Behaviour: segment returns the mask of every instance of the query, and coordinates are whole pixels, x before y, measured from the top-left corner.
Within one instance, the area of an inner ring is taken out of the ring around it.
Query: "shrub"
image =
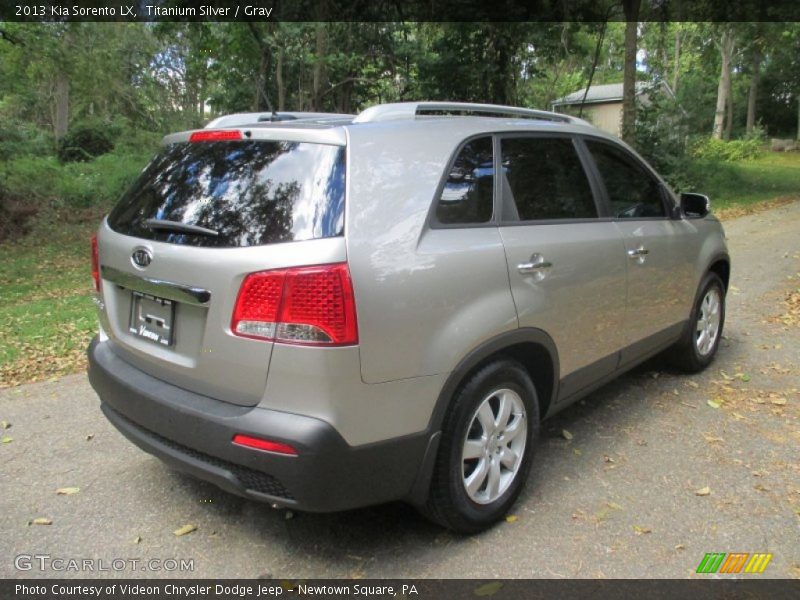
[[[664,178],[672,187],[679,191],[692,188],[695,183],[695,176],[687,150],[687,115],[673,99],[666,96],[655,87],[650,92],[648,103],[637,102],[637,117],[634,144],[637,150]]]
[[[82,208],[95,206],[105,208],[110,207],[139,174],[153,152],[125,153],[114,151],[91,161],[61,164],[53,157],[25,157],[10,161],[0,166],[0,183],[12,197],[24,198],[40,206],[50,205]]]
[[[726,141],[714,138],[702,138],[698,140],[692,145],[691,154],[694,158],[723,161],[728,162],[735,162],[755,158],[761,153],[762,141],[759,136],[753,136],[746,139],[729,141]]]
[[[51,135],[46,131],[31,124],[16,122],[9,120],[0,119],[0,161],[6,161],[25,156],[42,156],[52,153],[53,147],[53,140]]]
[[[114,133],[107,124],[97,123],[85,123],[72,128],[59,143],[58,152],[58,158],[63,163],[87,161],[111,151],[114,147]]]

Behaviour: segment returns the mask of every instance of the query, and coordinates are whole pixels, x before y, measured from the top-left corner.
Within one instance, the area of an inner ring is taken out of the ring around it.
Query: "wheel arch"
[[[531,377],[538,397],[540,414],[543,419],[554,402],[558,389],[559,360],[556,345],[552,339],[545,331],[535,328],[520,328],[491,338],[469,352],[449,375],[438,397],[429,425],[430,432],[440,430],[449,406],[458,389],[472,373],[487,363],[500,358],[510,358],[521,363]]]
[[[430,435],[428,447],[413,486],[406,498],[409,502],[424,511],[441,439],[441,429],[449,407],[458,390],[467,380],[470,375],[491,361],[503,358],[510,358],[521,363],[531,377],[538,397],[540,419],[543,419],[554,404],[557,396],[560,370],[557,348],[553,340],[545,331],[534,328],[520,328],[494,337],[482,343],[463,357],[448,377],[437,399],[428,428]]]
[[[707,272],[713,272],[717,274],[724,284],[725,292],[728,290],[730,278],[730,258],[726,255],[716,255],[711,261],[707,270]]]

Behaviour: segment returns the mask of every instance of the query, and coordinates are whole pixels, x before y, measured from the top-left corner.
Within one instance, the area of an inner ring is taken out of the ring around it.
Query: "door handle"
[[[631,249],[627,251],[628,257],[639,262],[639,264],[643,263],[645,259],[649,252],[644,246],[640,244],[636,249]]]
[[[646,249],[642,246],[640,246],[636,249],[628,250],[628,255],[632,258],[636,258],[645,256],[649,254],[649,250]]]
[[[518,271],[522,274],[536,274],[543,277],[548,270],[553,266],[551,262],[545,260],[543,256],[538,253],[531,255],[530,262],[520,263],[517,266]]]

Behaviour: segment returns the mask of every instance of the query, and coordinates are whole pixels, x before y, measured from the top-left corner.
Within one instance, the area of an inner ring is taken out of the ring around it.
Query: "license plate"
[[[172,346],[174,338],[174,331],[173,327],[176,302],[171,300],[157,297],[139,292],[133,291],[132,296],[129,332],[134,335],[164,346]]]

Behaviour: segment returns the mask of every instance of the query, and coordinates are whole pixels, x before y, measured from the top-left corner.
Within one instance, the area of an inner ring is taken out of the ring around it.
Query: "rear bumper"
[[[414,501],[424,495],[427,467],[435,454],[437,437],[426,432],[357,447],[350,446],[332,426],[316,418],[256,407],[247,407],[226,403],[179,388],[148,375],[116,356],[108,345],[94,339],[89,348],[89,380],[101,400],[101,408],[110,422],[134,443],[172,466],[241,496],[313,512],[337,511],[401,499]],[[290,444],[298,450],[298,456],[286,456],[235,446],[231,441],[236,433],[261,437]]]

